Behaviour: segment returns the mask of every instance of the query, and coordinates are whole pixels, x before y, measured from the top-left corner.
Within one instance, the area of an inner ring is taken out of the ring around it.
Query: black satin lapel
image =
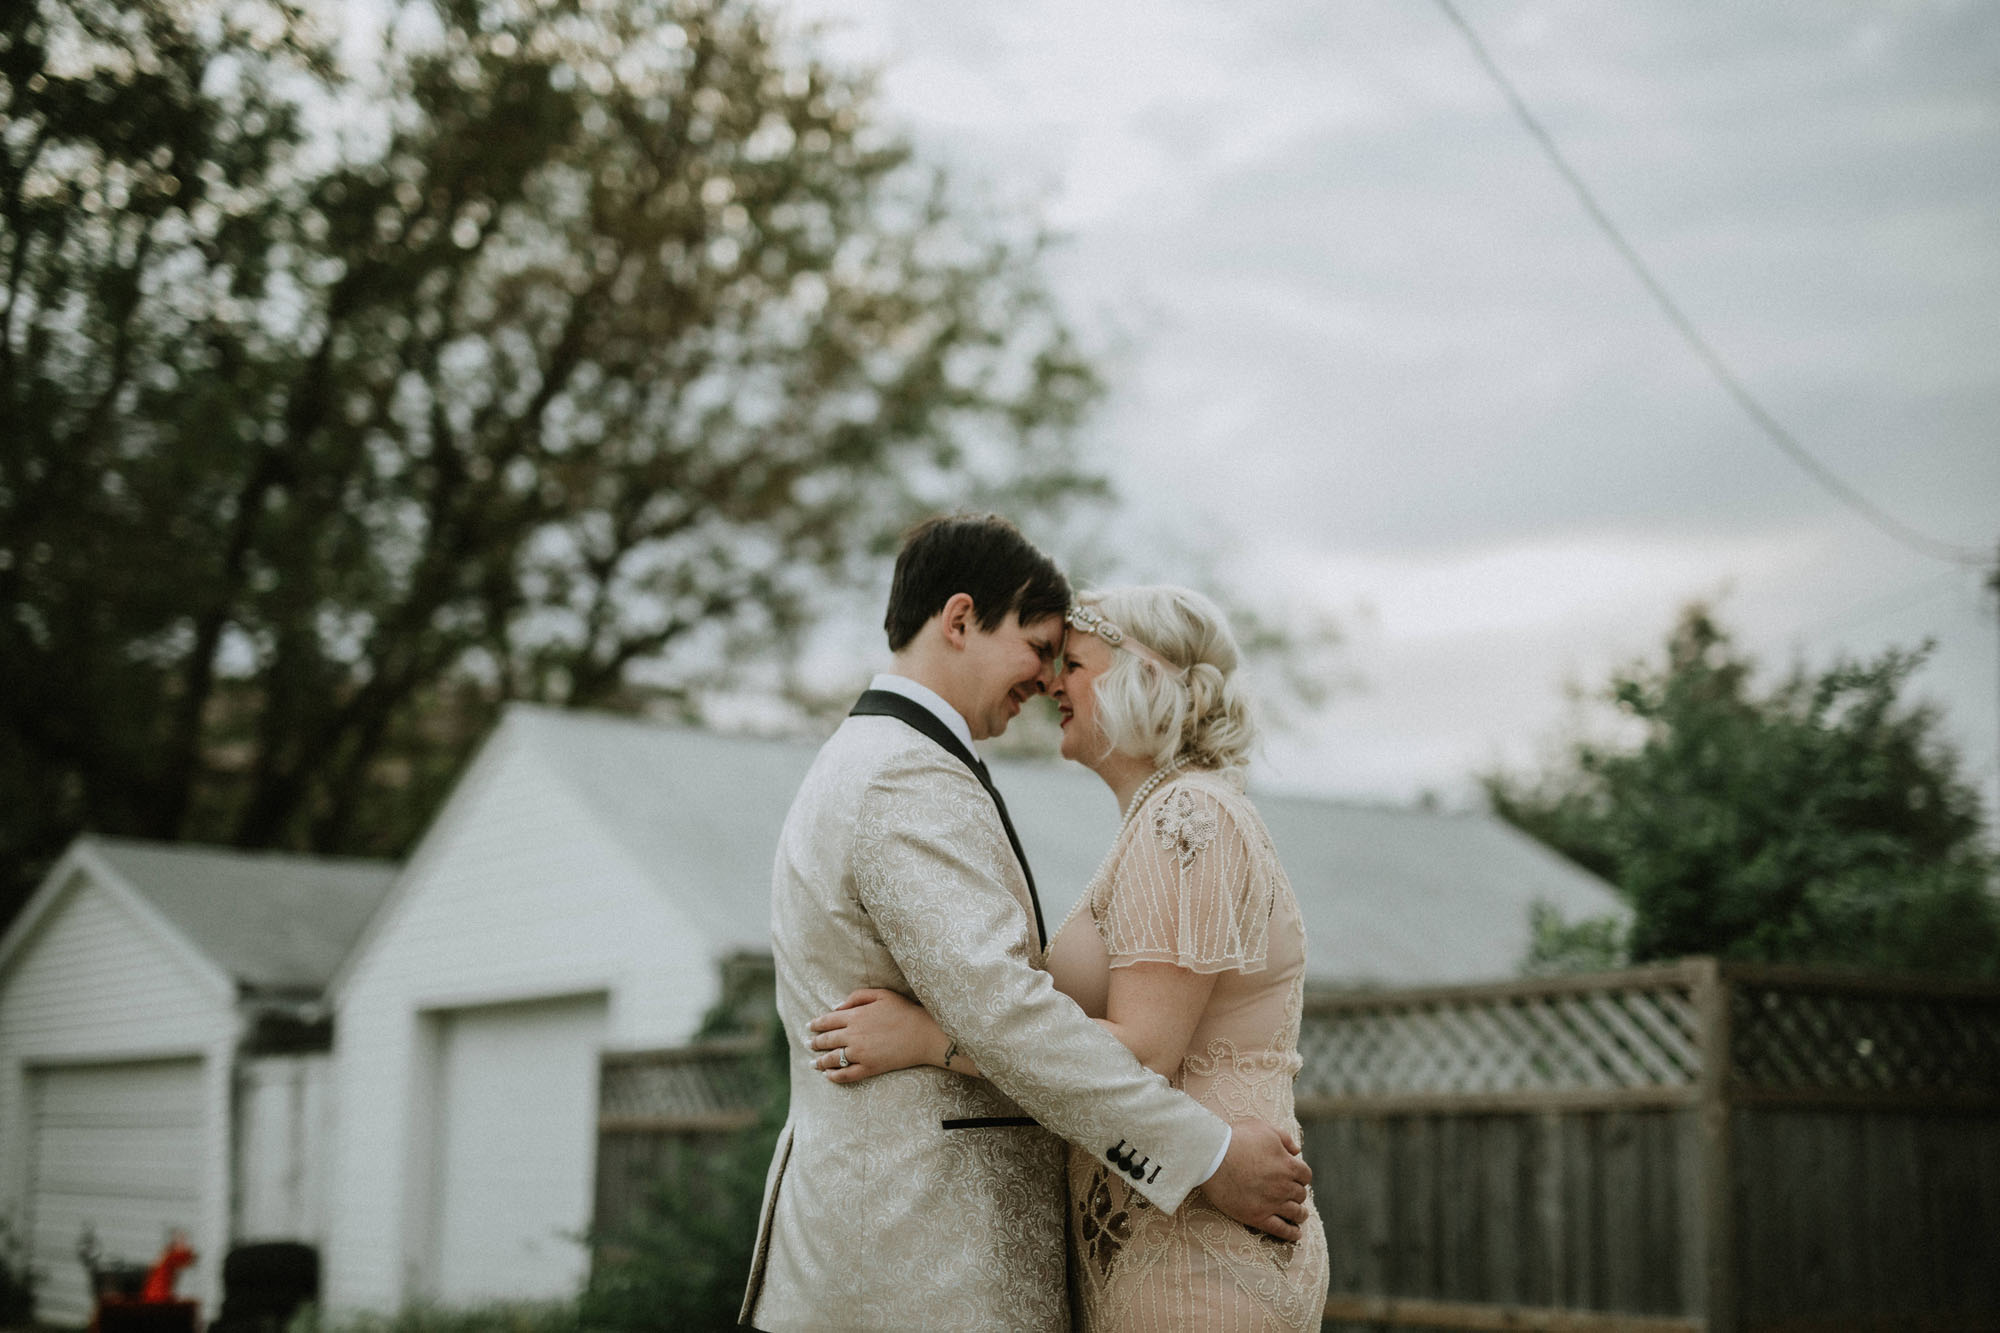
[[[889,691],[870,690],[863,693],[850,711],[850,716],[889,716],[905,722],[952,754],[968,767],[994,802],[1010,844],[1027,883],[1040,949],[1047,951],[1046,926],[1033,875],[1003,798],[992,782],[986,766],[964,746],[955,733],[930,710],[906,696]]]
[[[950,728],[929,709],[906,696],[888,691],[870,690],[863,693],[850,711],[850,716],[877,715],[896,717],[928,737],[950,752],[978,776],[982,767],[976,756],[969,751]]]
[[[1045,923],[1033,875],[1003,798],[982,768],[977,772],[984,786],[996,804],[1003,826],[1026,881],[1034,913],[1037,935],[1042,951],[1046,952],[1048,943]]]

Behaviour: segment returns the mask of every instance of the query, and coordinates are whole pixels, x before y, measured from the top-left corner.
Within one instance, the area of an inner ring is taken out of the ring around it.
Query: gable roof
[[[1627,914],[1611,886],[1491,815],[1382,807],[1252,790],[1301,904],[1308,937],[1309,976],[1319,984],[1431,984],[1514,975],[1528,947],[1528,904],[1545,899],[1571,918]],[[693,867],[700,893],[662,882],[707,929],[716,951],[769,948],[769,879],[778,830],[818,746],[810,742],[731,736],[610,716],[514,705],[501,724],[570,789],[642,868]],[[1000,758],[990,764],[1033,866],[1050,932],[1057,930],[1112,842],[1119,818],[1112,796],[1095,775],[1075,764]]]
[[[195,950],[243,988],[257,991],[320,994],[388,891],[396,866],[380,861],[261,852],[85,835],[74,846],[86,863],[113,874]]]
[[[693,867],[692,881],[712,887],[699,894],[681,892],[684,907],[707,927],[712,943],[722,949],[769,949],[769,886],[777,837],[793,796],[818,749],[817,744],[726,736],[700,730],[639,721],[615,715],[513,705],[502,723],[569,788],[642,870],[657,873],[668,867]]]

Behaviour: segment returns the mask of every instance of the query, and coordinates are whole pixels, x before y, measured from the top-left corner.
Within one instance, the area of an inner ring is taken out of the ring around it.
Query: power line
[[[1502,93],[1518,119],[1572,189],[1595,224],[1647,290],[1672,325],[1764,436],[1820,485],[1893,539],[1927,556],[1970,567],[1986,568],[1993,557],[1987,551],[1940,540],[1914,529],[1886,512],[1820,462],[1765,408],[1690,319],[1615,224],[1581,176],[1575,170],[1451,0],[1435,0],[1439,8],[1465,38],[1477,60]]]
[[[1792,630],[1792,638],[1817,639],[1911,609],[1935,599],[1943,592],[1960,587],[1967,574],[1963,569],[1954,568],[1941,571],[1934,570],[1925,578],[1902,588],[1865,600],[1858,604],[1818,618]]]

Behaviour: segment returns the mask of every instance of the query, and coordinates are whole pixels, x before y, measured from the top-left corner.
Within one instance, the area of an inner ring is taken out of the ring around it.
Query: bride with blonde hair
[[[1295,896],[1243,781],[1257,727],[1238,675],[1239,651],[1223,615],[1209,598],[1179,587],[1136,587],[1084,595],[1069,611],[1061,672],[1051,693],[1061,713],[1062,755],[1093,770],[1108,785],[1124,816],[1112,847],[1048,950],[1045,964],[1054,984],[1156,1071],[1228,1122],[1256,1118],[1297,1135],[1293,1090],[1303,998],[1305,937]],[[1082,1330],[1307,1329],[1319,1326],[1330,1278],[1324,1229],[1310,1200],[1301,1240],[1287,1244],[1251,1230],[1215,1209],[1197,1188],[1172,1215],[1152,1207],[1129,1186],[1150,1164],[1115,1148],[1100,1157],[1069,1148],[1069,1267]],[[850,1082],[927,1064],[976,1078],[979,1070],[919,1004],[898,992],[867,989],[812,1022],[818,1066],[832,1082]]]

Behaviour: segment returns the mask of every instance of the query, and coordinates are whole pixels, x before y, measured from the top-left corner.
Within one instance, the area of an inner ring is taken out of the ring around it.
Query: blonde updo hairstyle
[[[1141,586],[1081,594],[1079,604],[1094,608],[1107,620],[1187,674],[1182,678],[1173,677],[1134,653],[1112,649],[1113,664],[1094,681],[1094,716],[1110,750],[1148,758],[1157,769],[1177,759],[1196,767],[1236,769],[1247,766],[1258,732],[1249,698],[1236,674],[1241,655],[1223,614],[1212,600],[1193,590],[1171,586]]]

